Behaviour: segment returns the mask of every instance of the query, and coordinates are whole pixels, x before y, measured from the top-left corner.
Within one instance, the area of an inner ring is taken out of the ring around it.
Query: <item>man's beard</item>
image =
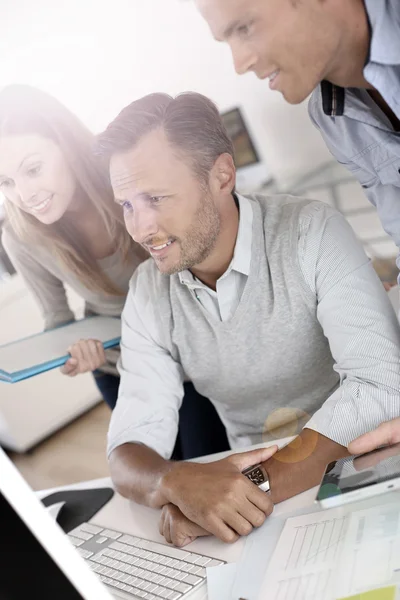
[[[194,266],[202,263],[211,253],[214,248],[221,229],[221,219],[218,211],[209,192],[207,192],[202,200],[198,210],[195,215],[193,222],[185,237],[177,240],[180,246],[180,261],[164,272],[169,275],[193,268]]]

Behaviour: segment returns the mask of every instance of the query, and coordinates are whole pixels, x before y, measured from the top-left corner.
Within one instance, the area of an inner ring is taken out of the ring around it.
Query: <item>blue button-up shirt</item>
[[[345,90],[324,82],[312,95],[309,105],[310,118],[320,130],[328,147],[337,160],[348,168],[360,182],[370,202],[376,207],[384,228],[400,249],[400,132],[396,132],[389,119],[373,100],[365,89],[350,88]],[[381,95],[397,117],[400,119],[400,0],[364,0],[371,28],[371,39],[369,59],[364,69],[364,77]],[[396,262],[400,268],[400,256]]]

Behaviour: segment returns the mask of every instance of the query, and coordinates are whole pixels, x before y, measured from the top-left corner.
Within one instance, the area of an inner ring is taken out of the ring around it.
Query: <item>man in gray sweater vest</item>
[[[232,146],[214,104],[199,94],[183,94],[175,99],[163,94],[153,94],[126,107],[99,139],[100,152],[110,161],[110,173],[116,201],[124,207],[126,225],[133,238],[147,249],[153,258],[139,267],[132,279],[122,321],[119,399],[110,424],[108,449],[112,477],[118,491],[135,501],[162,509],[160,528],[167,540],[182,546],[198,536],[210,533],[229,543],[263,523],[275,504],[318,483],[327,463],[346,455],[346,447],[351,440],[398,412],[400,381],[400,333],[398,323],[380,282],[345,219],[326,204],[286,196],[246,197],[235,194],[235,171]],[[269,439],[298,434],[291,445],[275,453],[276,448],[243,452],[211,464],[174,463],[169,460],[175,441],[185,376],[191,380],[199,392],[212,400],[227,430],[232,449],[240,449]],[[258,464],[247,478],[241,471]]]

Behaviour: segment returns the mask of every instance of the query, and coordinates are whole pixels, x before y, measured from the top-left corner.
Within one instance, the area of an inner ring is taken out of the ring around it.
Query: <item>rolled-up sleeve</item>
[[[178,425],[178,415],[183,396],[183,374],[181,366],[172,357],[163,344],[156,311],[156,303],[151,297],[149,280],[146,275],[149,265],[144,265],[144,270],[140,267],[135,273],[130,284],[130,288],[122,317],[121,354],[118,366],[121,378],[117,403],[112,415],[108,435],[108,456],[117,447],[126,443],[139,443],[148,446],[167,459],[171,456],[177,435]]]
[[[400,416],[400,327],[384,288],[351,228],[342,215],[327,206],[320,205],[304,225],[299,236],[299,248],[300,266],[307,284],[317,300],[317,317],[329,342],[331,352],[335,362],[334,368],[340,376],[340,386],[324,403],[306,426],[345,446],[358,436],[376,427],[382,422]]]

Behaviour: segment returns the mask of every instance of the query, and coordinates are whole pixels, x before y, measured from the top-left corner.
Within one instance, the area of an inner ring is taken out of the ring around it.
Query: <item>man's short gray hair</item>
[[[178,149],[203,182],[208,182],[210,172],[215,162],[220,155],[227,153],[234,157],[233,145],[228,135],[216,105],[208,98],[198,93],[186,92],[174,98],[167,94],[161,93],[151,94],[133,102],[122,110],[116,118],[98,138],[97,145],[98,153],[109,161],[113,154],[126,151],[134,147],[144,135],[158,128],[163,128],[170,143]]]

